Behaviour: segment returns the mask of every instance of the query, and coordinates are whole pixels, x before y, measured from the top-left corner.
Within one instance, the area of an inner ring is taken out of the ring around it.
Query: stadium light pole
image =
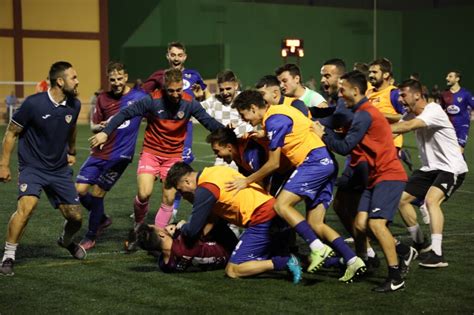
[[[374,61],[377,57],[377,0],[373,0],[373,59]]]

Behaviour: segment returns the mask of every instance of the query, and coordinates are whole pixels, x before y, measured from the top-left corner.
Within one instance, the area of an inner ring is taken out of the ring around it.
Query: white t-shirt
[[[421,171],[425,171],[440,170],[456,174],[466,173],[468,169],[467,165],[463,157],[459,146],[454,128],[448,117],[439,104],[435,103],[428,103],[421,114],[417,116],[411,115],[403,118],[408,121],[410,117],[422,120],[428,127],[416,129],[415,131],[417,143],[421,158],[422,164]]]
[[[322,95],[306,87],[305,86],[305,90],[304,94],[298,99],[303,101],[307,107],[316,107],[322,103],[322,102],[326,102],[326,101]]]
[[[234,130],[238,138],[242,137],[245,132],[249,132],[253,131],[253,127],[248,123],[244,122],[241,118],[239,112],[235,109],[231,107],[231,104],[225,105],[215,96],[217,95],[213,95],[201,103],[207,113],[225,126],[229,125],[231,123],[237,126]]]

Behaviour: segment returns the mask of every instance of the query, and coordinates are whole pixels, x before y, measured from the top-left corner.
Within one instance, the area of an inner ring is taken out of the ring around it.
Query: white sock
[[[416,224],[416,225],[408,227],[407,228],[412,238],[412,239],[415,243],[422,244],[424,241],[424,236],[419,224]]]
[[[375,250],[374,252],[373,248],[369,247],[367,249],[367,257],[374,258],[376,255]]]
[[[318,239],[315,240],[309,245],[311,250],[313,251],[315,250],[319,250],[317,251],[324,249],[324,244]]]
[[[178,209],[173,209],[173,220],[175,220],[178,212]]]
[[[431,234],[431,243],[432,249],[436,254],[440,256],[442,255],[442,251],[441,247],[442,243],[442,234]]]
[[[5,246],[4,255],[2,261],[2,262],[9,258],[15,260],[16,249],[17,249],[18,244],[11,243],[7,242],[5,242]]]
[[[354,263],[356,262],[354,261],[356,261],[358,257],[356,256],[355,256],[349,260],[348,261],[346,265],[348,266]]]

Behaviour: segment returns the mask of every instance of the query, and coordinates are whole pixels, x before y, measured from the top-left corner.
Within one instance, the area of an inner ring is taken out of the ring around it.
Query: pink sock
[[[144,222],[145,217],[148,212],[148,209],[149,199],[148,199],[143,202],[141,202],[138,198],[138,196],[136,196],[134,200],[134,208],[135,222],[140,224]]]
[[[167,225],[168,225],[173,214],[173,206],[169,206],[162,203],[155,217],[155,226],[158,227],[163,228]]]

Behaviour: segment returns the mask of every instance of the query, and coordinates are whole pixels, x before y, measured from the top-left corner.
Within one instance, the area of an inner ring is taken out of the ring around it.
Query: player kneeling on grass
[[[273,220],[277,215],[273,207],[276,200],[257,184],[252,184],[248,187],[237,192],[233,191],[227,192],[225,188],[225,183],[235,178],[244,177],[240,173],[228,167],[222,166],[207,167],[201,172],[196,172],[188,165],[178,162],[169,171],[166,182],[169,187],[174,187],[188,200],[193,200],[193,208],[189,221],[181,226],[181,235],[186,238],[194,238],[201,230],[210,215],[214,215],[240,227],[246,228],[230,258],[226,268],[226,274],[232,278],[247,277],[274,270],[288,270],[292,274],[293,282],[298,283],[301,279],[301,267],[297,258],[293,256],[280,256],[270,257],[270,253],[272,241],[270,231]]]
[[[177,229],[175,224],[168,225],[164,228],[160,228],[153,225],[141,224],[135,229],[131,231],[131,237],[135,238],[139,247],[150,252],[160,252],[158,262],[160,269],[164,272],[180,272],[192,270],[193,271],[199,270],[204,271],[224,268],[229,260],[230,255],[238,241],[235,235],[223,221],[220,221],[215,224],[207,224],[203,229],[202,235],[197,240],[191,240],[186,238],[181,235],[181,231]],[[128,241],[134,241],[132,238]]]

